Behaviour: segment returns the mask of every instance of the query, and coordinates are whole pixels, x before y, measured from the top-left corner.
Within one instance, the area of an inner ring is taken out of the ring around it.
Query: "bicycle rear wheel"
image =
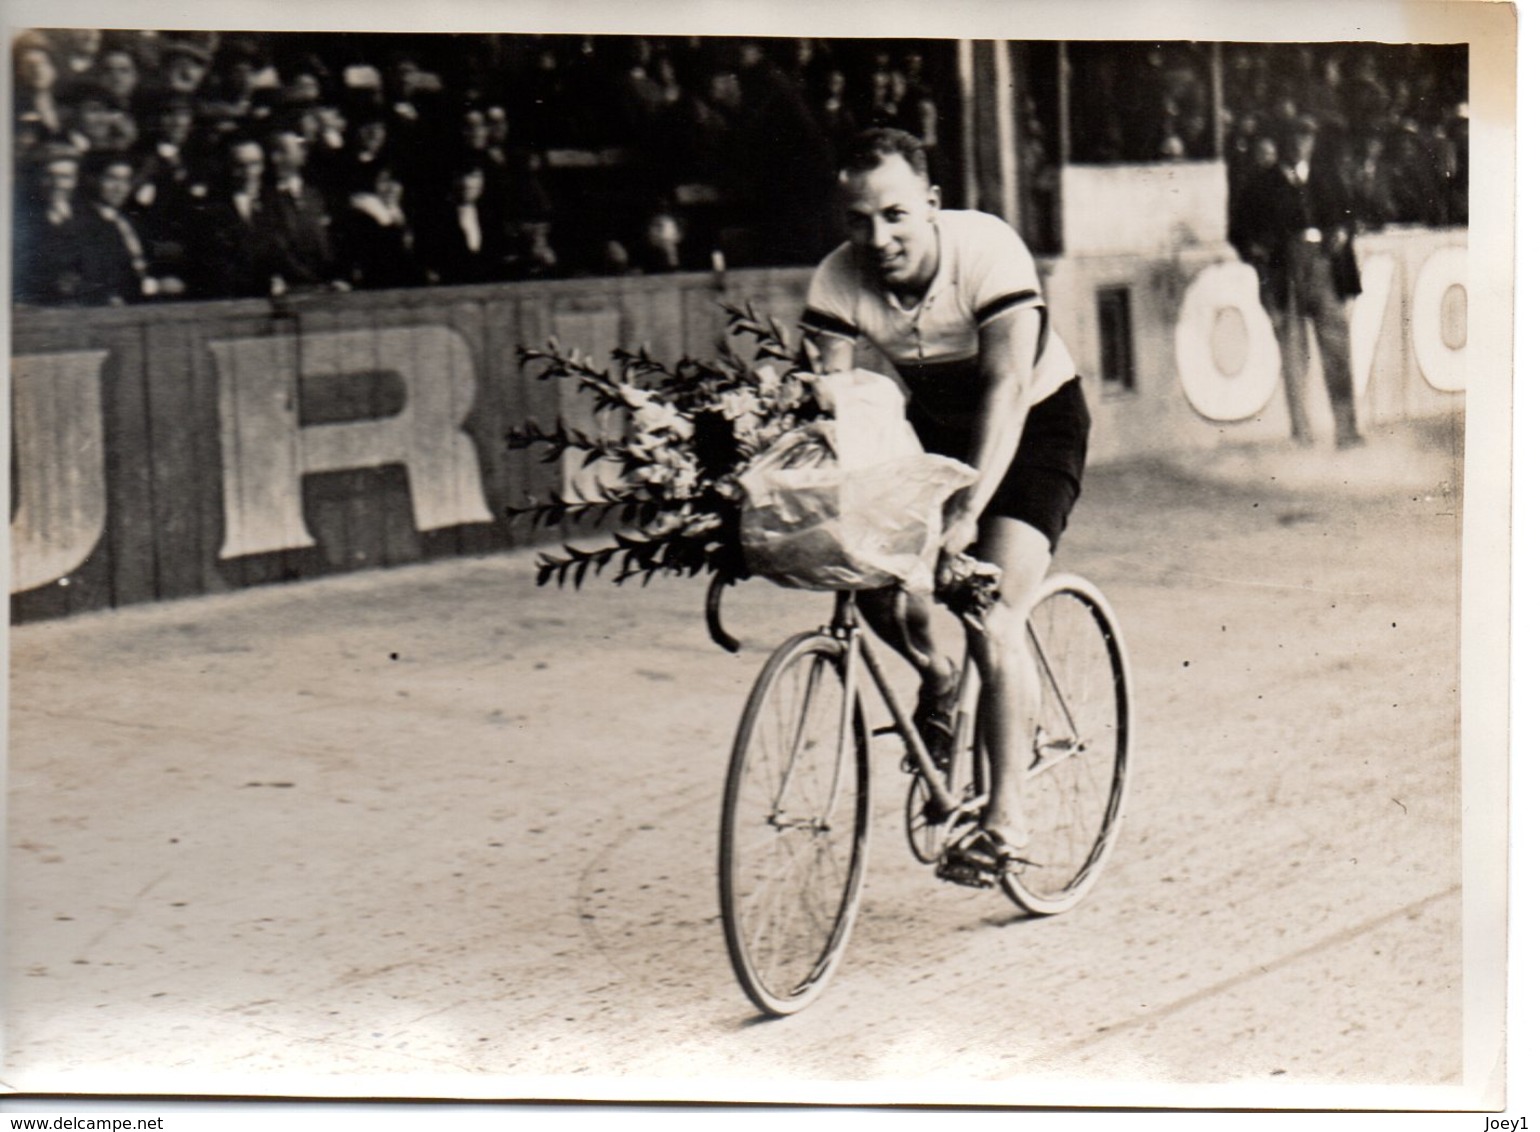
[[[1121,634],[1106,599],[1088,582],[1065,574],[1047,579],[1031,613],[1042,691],[1036,731],[1036,762],[1028,782],[1029,866],[1003,876],[1002,885],[1012,901],[1031,913],[1045,915],[1066,911],[1085,897],[1106,864],[1118,830],[1126,788],[1132,725],[1130,688]]]
[[[850,689],[848,712],[846,689],[848,644],[817,632],[790,638],[770,658],[752,690],[739,725],[726,782],[719,846],[719,895],[728,952],[742,989],[761,1010],[774,1015],[793,1014],[809,1005],[831,980],[853,927],[864,869],[870,804],[866,731],[856,689]]]

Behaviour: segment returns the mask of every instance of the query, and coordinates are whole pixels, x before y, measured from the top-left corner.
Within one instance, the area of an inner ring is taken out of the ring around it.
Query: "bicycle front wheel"
[[[1003,876],[1003,887],[1012,900],[1025,910],[1041,916],[1066,911],[1084,898],[1106,864],[1119,826],[1127,782],[1132,723],[1126,655],[1119,629],[1105,598],[1088,582],[1064,574],[1047,580],[1030,616],[1042,686],[1035,741],[1036,762],[1028,780],[1029,866]]]
[[[735,973],[747,996],[766,1013],[785,1016],[809,1006],[832,978],[853,926],[864,869],[870,805],[866,733],[856,688],[846,688],[849,645],[824,634],[808,633],[789,639],[771,657],[754,686],[740,722],[726,782],[719,846],[719,891],[726,943]]]

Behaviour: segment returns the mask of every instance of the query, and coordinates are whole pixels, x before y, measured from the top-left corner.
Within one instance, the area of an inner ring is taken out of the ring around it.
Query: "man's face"
[[[482,173],[478,170],[467,170],[456,176],[453,182],[453,197],[459,204],[474,204],[481,198],[484,187],[484,179]]]
[[[133,92],[137,84],[138,77],[137,68],[132,57],[127,52],[113,51],[102,57],[100,64],[101,78],[103,84],[115,97],[126,100]]]
[[[185,145],[191,136],[193,121],[192,111],[185,107],[175,107],[162,112],[159,118],[159,128],[161,137],[166,141],[177,146]]]
[[[21,54],[17,62],[17,74],[20,84],[30,90],[39,91],[51,89],[55,84],[57,77],[57,71],[48,53],[40,49],[29,49]]]
[[[924,289],[933,277],[939,262],[939,243],[934,223],[939,204],[938,192],[899,155],[888,154],[876,168],[862,172],[846,172],[841,175],[841,189],[848,237],[861,260],[886,286],[896,289]]]
[[[470,110],[463,115],[461,121],[461,136],[467,147],[476,150],[486,149],[489,141],[489,133],[487,119],[480,110]]]
[[[231,164],[232,178],[237,188],[243,191],[255,192],[260,185],[264,164],[264,159],[261,147],[254,142],[249,142],[236,145],[231,152]]]
[[[368,152],[372,152],[382,147],[387,139],[387,127],[382,121],[368,121],[360,125],[358,133],[360,147]]]
[[[102,102],[94,99],[89,99],[80,104],[77,113],[78,125],[81,131],[89,140],[93,149],[110,149],[117,117],[113,108]]]
[[[281,177],[289,176],[300,173],[305,164],[306,148],[304,140],[297,133],[285,132],[274,137],[270,146],[269,158],[277,175]]]
[[[43,183],[49,195],[54,199],[67,199],[77,188],[79,171],[77,163],[71,160],[57,160],[49,163],[44,172]]]
[[[486,110],[486,119],[489,143],[497,145],[502,145],[506,143],[509,135],[509,124],[506,110],[500,106],[492,106]]]
[[[98,195],[101,202],[114,209],[121,209],[127,200],[132,187],[132,167],[126,163],[112,163],[102,170],[98,183]]]
[[[196,92],[201,85],[207,71],[206,67],[198,60],[186,55],[176,55],[171,62],[167,79],[169,87],[179,93],[188,94]]]

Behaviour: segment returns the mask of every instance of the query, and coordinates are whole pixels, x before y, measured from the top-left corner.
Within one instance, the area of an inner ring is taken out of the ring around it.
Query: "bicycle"
[[[976,730],[979,676],[972,658],[966,658],[951,729],[952,747],[938,758],[927,750],[879,663],[850,591],[838,591],[829,623],[791,636],[772,653],[752,688],[738,726],[727,775],[719,836],[719,896],[727,948],[738,981],[749,999],[766,1015],[787,1016],[808,1007],[829,985],[852,933],[864,874],[871,812],[870,739],[896,733],[905,748],[902,768],[912,776],[906,808],[908,842],[913,855],[947,880],[971,881],[947,872],[948,850],[974,829],[988,800],[989,759]],[[1000,873],[997,883],[1014,903],[1032,917],[1062,913],[1082,901],[1106,865],[1120,823],[1131,743],[1131,695],[1122,636],[1109,604],[1091,582],[1061,573],[1047,578],[1032,605],[1027,632],[1043,683],[1030,780],[1034,832],[1025,869]],[[738,643],[720,627],[719,606],[725,580],[718,576],[708,593],[707,620],[713,640],[735,652]],[[879,695],[893,723],[869,732],[860,670]]]

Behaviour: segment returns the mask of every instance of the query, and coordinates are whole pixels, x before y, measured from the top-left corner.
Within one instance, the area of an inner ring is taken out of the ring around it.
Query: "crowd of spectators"
[[[922,138],[944,190],[956,184],[960,150],[954,44],[932,41],[755,40],[672,37],[101,32],[76,29],[25,32],[14,40],[15,298],[33,304],[116,304],[154,299],[266,296],[288,292],[816,262],[841,236],[827,193],[837,154],[848,137],[870,125],[898,125]],[[1323,150],[1361,194],[1367,224],[1465,222],[1464,54],[1457,49],[1347,45],[1229,45],[1222,50],[1223,95],[1216,98],[1212,49],[1201,45],[1073,45],[1071,160],[1096,162],[1226,158],[1235,190],[1276,155],[1275,140],[1303,115],[1319,123]],[[1051,193],[1057,136],[1031,98],[1022,110],[1022,158],[1031,192]]]
[[[938,114],[921,45],[902,52],[821,42],[555,36],[435,36],[108,32],[74,30],[28,31],[14,41],[16,178],[15,296],[35,304],[115,304],[170,297],[230,298],[313,290],[465,283],[571,275],[813,262],[840,237],[827,194],[838,146],[867,124],[898,124],[936,144]]]
[[[1229,48],[1225,60],[1226,158],[1233,202],[1244,199],[1245,189],[1258,172],[1276,163],[1284,142],[1301,122],[1319,131],[1318,160],[1349,187],[1360,230],[1374,230],[1391,223],[1441,227],[1468,223],[1468,57],[1464,46],[1332,45]]]

